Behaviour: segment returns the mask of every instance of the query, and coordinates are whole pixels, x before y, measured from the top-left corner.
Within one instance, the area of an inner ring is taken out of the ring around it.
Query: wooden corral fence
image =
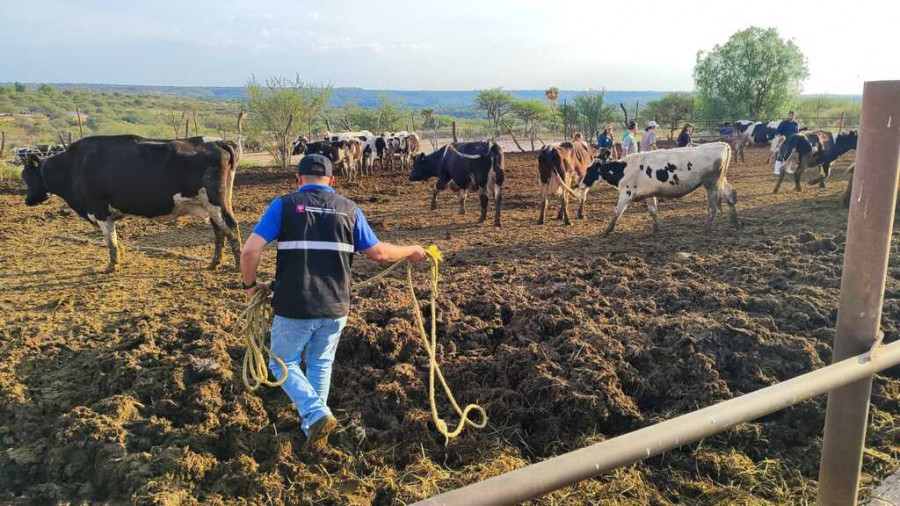
[[[468,506],[517,504],[723,431],[731,427],[789,407],[807,399],[828,392],[828,397],[817,502],[821,506],[856,505],[871,392],[874,374],[900,363],[900,340],[883,346],[880,328],[900,169],[900,122],[892,123],[892,116],[900,116],[900,81],[866,82],[863,95],[862,116],[848,225],[832,365],[739,397],[670,420],[422,501],[420,505]]]

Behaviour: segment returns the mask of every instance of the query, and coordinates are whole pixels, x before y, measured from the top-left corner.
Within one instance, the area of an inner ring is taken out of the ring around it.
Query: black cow
[[[439,192],[448,187],[460,197],[460,214],[465,214],[465,197],[468,190],[479,190],[481,209],[480,223],[486,220],[489,196],[493,196],[495,200],[494,226],[501,227],[502,187],[505,179],[503,151],[498,144],[481,141],[449,144],[428,155],[420,154],[414,158],[409,181],[424,181],[434,177],[438,178],[431,202],[431,210],[437,210],[436,198]]]
[[[837,158],[851,150],[856,150],[858,135],[856,131],[851,131],[845,134],[839,134],[836,140],[831,133],[823,130],[818,130],[807,133],[800,133],[790,136],[782,143],[775,161],[775,173],[778,178],[773,193],[777,193],[786,173],[793,173],[795,181],[795,191],[801,191],[800,179],[806,168],[820,166],[820,176],[809,183],[818,184],[821,188],[825,188],[827,179],[830,175],[831,165]]]
[[[304,136],[298,136],[293,143],[292,148],[292,155],[297,156],[295,155],[305,154],[309,143],[308,139]]]
[[[207,142],[202,137],[174,140],[153,140],[131,135],[87,137],[71,144],[65,152],[50,157],[42,162],[35,156],[30,158],[21,175],[28,188],[25,204],[30,207],[46,201],[51,193],[59,196],[78,214],[99,227],[107,241],[110,262],[106,272],[113,272],[121,261],[123,252],[118,242],[115,221],[127,215],[161,219],[186,215],[209,216],[215,237],[215,249],[210,268],[214,268],[220,263],[222,249],[227,236],[237,266],[240,260],[240,233],[231,206],[232,191],[237,159],[236,151],[227,143],[220,141]]]

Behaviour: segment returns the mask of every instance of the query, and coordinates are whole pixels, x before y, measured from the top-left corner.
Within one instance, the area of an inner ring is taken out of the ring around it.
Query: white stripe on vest
[[[346,252],[353,253],[355,247],[351,244],[336,242],[314,241],[284,241],[277,243],[277,250],[325,250]]]

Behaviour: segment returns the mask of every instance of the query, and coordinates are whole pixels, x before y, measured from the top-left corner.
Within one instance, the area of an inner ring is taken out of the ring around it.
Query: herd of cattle
[[[153,140],[130,135],[88,137],[71,144],[57,154],[25,153],[22,177],[27,186],[26,205],[33,206],[47,200],[52,193],[62,198],[76,213],[102,230],[109,250],[109,273],[122,262],[122,250],[117,238],[115,221],[127,215],[163,220],[188,215],[208,217],[214,233],[215,245],[211,268],[219,264],[226,239],[238,265],[242,238],[231,205],[234,177],[241,151],[237,145],[220,139],[200,137],[172,140]],[[776,193],[786,173],[793,173],[798,191],[803,170],[819,165],[822,175],[815,181],[823,187],[833,161],[857,145],[856,131],[836,136],[824,131],[800,132],[779,143],[771,124],[743,122],[731,143],[714,142],[692,147],[641,152],[613,160],[606,149],[596,154],[583,140],[545,145],[536,157],[541,193],[538,223],[543,224],[550,197],[559,198],[558,218],[570,225],[568,206],[570,196],[578,203],[577,218],[584,218],[588,191],[599,180],[618,190],[618,199],[605,234],[609,234],[630,203],[644,201],[658,231],[657,198],[681,198],[702,186],[707,192],[708,212],[707,227],[711,227],[717,211],[723,202],[729,206],[732,224],[739,226],[736,209],[737,193],[725,177],[733,156],[743,158],[744,147],[755,144],[771,144],[775,161]],[[505,181],[504,152],[498,144],[488,141],[450,143],[429,154],[420,153],[420,142],[415,133],[403,132],[378,135],[362,132],[327,133],[324,139],[311,142],[302,136],[293,143],[293,155],[319,153],[329,157],[347,180],[373,173],[377,162],[381,170],[409,170],[409,181],[438,180],[431,198],[431,209],[436,210],[438,193],[448,188],[459,197],[459,212],[464,215],[466,192],[478,190],[481,204],[480,222],[486,221],[490,199],[495,200],[494,226],[501,227],[502,189]]]

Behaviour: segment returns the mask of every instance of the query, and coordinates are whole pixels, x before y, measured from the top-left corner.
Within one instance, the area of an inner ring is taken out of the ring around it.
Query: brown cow
[[[568,209],[568,198],[570,194],[580,201],[577,218],[584,218],[584,201],[586,197],[585,191],[581,198],[570,188],[580,183],[592,161],[591,150],[582,142],[564,142],[543,147],[538,157],[539,178],[541,185],[541,208],[538,223],[544,225],[550,194],[560,197],[560,209],[556,219],[563,218],[565,225],[571,225]]]

